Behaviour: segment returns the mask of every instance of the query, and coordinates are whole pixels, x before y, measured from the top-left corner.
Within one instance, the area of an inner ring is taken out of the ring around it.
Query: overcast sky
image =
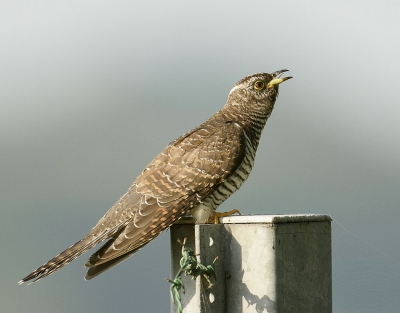
[[[169,275],[169,233],[165,233],[127,261],[89,282],[83,280],[85,255],[57,273],[30,287],[16,285],[18,280],[84,236],[116,200],[122,195],[145,166],[171,141],[221,109],[233,84],[248,74],[288,69],[293,79],[281,85],[279,98],[262,136],[254,170],[245,185],[223,205],[223,209],[239,208],[243,214],[323,213],[331,215],[338,223],[333,222],[334,313],[398,312],[400,275],[400,161],[400,90],[398,84],[400,72],[400,3],[396,1],[201,1],[35,1],[5,1],[0,3],[0,228],[3,271],[0,275],[0,294],[2,311],[23,313],[34,312],[169,312],[169,285],[162,280]]]

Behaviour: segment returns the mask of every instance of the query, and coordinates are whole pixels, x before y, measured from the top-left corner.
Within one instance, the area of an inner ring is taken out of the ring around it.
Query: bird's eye
[[[265,83],[262,81],[261,80],[257,80],[254,84],[254,89],[257,90],[261,90],[265,88]]]

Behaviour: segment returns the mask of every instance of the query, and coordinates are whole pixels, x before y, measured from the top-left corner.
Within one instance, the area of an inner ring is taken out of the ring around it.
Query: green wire
[[[206,266],[200,263],[198,263],[194,252],[190,247],[186,246],[186,239],[185,237],[182,243],[178,238],[178,242],[182,244],[182,257],[180,260],[180,269],[176,275],[174,280],[167,279],[165,280],[171,283],[170,292],[171,298],[173,303],[177,303],[178,309],[178,313],[182,313],[183,309],[181,301],[180,288],[185,294],[185,289],[184,285],[182,281],[182,272],[187,276],[191,276],[194,281],[198,276],[202,276],[206,279],[209,284],[207,288],[212,288],[213,286],[210,280],[210,277],[216,278],[215,270],[213,266],[216,261],[219,257],[216,257],[211,265]]]

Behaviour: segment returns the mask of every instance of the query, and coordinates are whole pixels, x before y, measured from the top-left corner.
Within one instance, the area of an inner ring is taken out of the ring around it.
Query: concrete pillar
[[[194,281],[187,277],[183,279],[187,293],[182,295],[183,313],[242,313],[247,312],[282,313],[332,313],[332,275],[331,252],[331,218],[327,215],[295,214],[297,215],[269,215],[235,216],[221,218],[218,225],[208,224],[194,225],[192,218],[185,218],[171,228],[171,241],[172,253],[171,278],[175,277],[179,269],[179,261],[181,257],[181,245],[176,242],[178,238],[187,238],[187,245],[196,250],[199,262],[205,265],[211,264],[215,257],[220,257],[215,264],[216,278],[213,289],[206,289],[200,278]],[[172,305],[172,312],[177,312],[176,305]]]

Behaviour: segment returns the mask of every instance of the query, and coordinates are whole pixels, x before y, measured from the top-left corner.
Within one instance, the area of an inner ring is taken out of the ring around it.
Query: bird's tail
[[[95,237],[92,233],[90,233],[82,239],[64,251],[59,254],[24,278],[17,283],[22,284],[28,281],[33,280],[31,283],[37,282],[43,278],[50,275],[61,268],[65,266],[84,253],[102,241],[107,238],[108,232]]]

